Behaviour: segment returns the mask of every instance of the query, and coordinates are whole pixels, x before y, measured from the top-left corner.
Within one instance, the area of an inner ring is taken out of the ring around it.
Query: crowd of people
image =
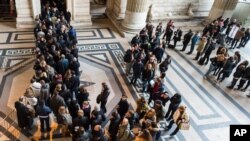
[[[51,119],[58,124],[57,128],[61,131],[62,136],[72,136],[73,141],[137,141],[154,141],[159,140],[162,133],[170,130],[174,124],[176,125],[170,136],[176,135],[180,129],[188,131],[190,118],[186,106],[182,104],[182,96],[178,92],[171,97],[165,89],[165,81],[166,73],[171,63],[171,56],[165,53],[165,48],[176,48],[178,42],[182,41],[183,45],[181,51],[185,51],[191,41],[190,51],[186,54],[192,54],[196,46],[197,53],[195,59],[201,65],[205,65],[211,62],[208,70],[203,79],[208,79],[209,75],[213,72],[219,82],[230,76],[236,66],[232,82],[227,88],[233,89],[239,80],[238,86],[236,89],[244,91],[250,86],[250,68],[248,60],[241,61],[240,51],[236,51],[234,55],[229,55],[228,50],[231,49],[245,47],[249,40],[250,36],[249,29],[245,30],[240,23],[235,20],[230,21],[230,19],[223,20],[221,17],[206,26],[201,33],[190,30],[184,35],[180,27],[176,29],[172,20],[168,21],[165,30],[161,22],[155,29],[152,23],[148,23],[131,41],[131,47],[125,53],[123,58],[126,65],[126,75],[131,77],[130,84],[136,86],[140,78],[142,85],[142,93],[149,93],[149,100],[142,96],[136,101],[136,110],[130,108],[127,95],[122,96],[116,108],[108,118],[106,114],[108,110],[106,106],[110,93],[109,87],[104,81],[99,95],[96,98],[96,103],[101,105],[92,107],[89,102],[89,92],[84,86],[80,85],[80,64],[78,60],[77,35],[76,30],[70,24],[71,14],[53,1],[43,1],[42,6],[42,13],[36,19],[36,26],[34,29],[34,35],[36,39],[36,47],[35,51],[37,58],[33,67],[35,74],[31,80],[31,85],[26,90],[25,94],[15,104],[19,127],[25,131],[30,131],[34,126],[34,119],[38,118],[40,122],[39,128],[42,133],[51,131]],[[164,131],[160,130],[159,122],[166,120],[168,123]],[[110,121],[108,126],[104,127],[104,121]],[[210,57],[215,49],[217,49],[215,56]]]

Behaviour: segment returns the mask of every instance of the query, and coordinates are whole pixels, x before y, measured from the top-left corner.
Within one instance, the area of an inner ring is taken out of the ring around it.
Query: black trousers
[[[196,60],[198,60],[201,54],[201,52],[197,52],[195,59]]]
[[[106,105],[107,101],[102,101],[100,107],[105,114],[107,112]]]
[[[175,130],[173,130],[175,131],[171,133],[171,135],[175,135],[180,129],[179,128],[179,124],[177,124],[177,126]],[[168,129],[171,129],[173,124],[174,124],[174,120],[172,118],[168,126]]]
[[[41,123],[41,127],[40,128],[41,132],[44,132],[45,130],[45,124],[46,126],[46,130],[49,131],[50,130],[49,117],[45,118],[43,118],[39,117]]]
[[[178,106],[177,107],[173,107],[173,106],[169,105],[169,107],[168,110],[165,116],[165,118],[171,119],[173,116],[174,113],[177,110]],[[170,114],[171,113],[171,114]],[[170,116],[169,116],[170,115]]]

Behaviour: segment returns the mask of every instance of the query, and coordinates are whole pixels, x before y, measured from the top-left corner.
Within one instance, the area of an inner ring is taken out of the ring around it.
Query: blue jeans
[[[211,72],[216,70],[217,67],[211,63],[208,70],[205,74],[204,76],[208,76]]]

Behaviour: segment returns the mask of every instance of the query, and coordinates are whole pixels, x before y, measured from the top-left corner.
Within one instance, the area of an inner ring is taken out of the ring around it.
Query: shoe
[[[176,134],[171,133],[170,136],[174,136]]]
[[[181,49],[183,50],[179,50],[183,52],[184,51],[186,50]]]
[[[242,92],[245,92],[247,90],[245,89],[241,89]]]
[[[167,126],[165,126],[164,129],[165,131],[169,131],[171,129]]]
[[[247,98],[250,98],[250,94],[249,94],[245,96],[249,97]]]
[[[171,119],[172,118],[168,118],[167,121],[170,121]]]
[[[199,60],[195,58],[194,58],[193,60]]]
[[[227,86],[228,89],[233,89],[233,87],[231,86]]]
[[[190,55],[192,54],[189,52],[185,54]]]
[[[207,77],[205,76],[203,76],[203,79],[207,80]]]

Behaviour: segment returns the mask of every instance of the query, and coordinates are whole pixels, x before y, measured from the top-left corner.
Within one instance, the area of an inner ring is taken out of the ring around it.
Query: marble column
[[[107,7],[105,13],[106,11],[106,14],[110,15],[112,13],[114,6],[114,0],[107,0],[106,7]]]
[[[32,1],[30,0],[18,0],[14,1],[16,2],[16,9],[17,13],[16,24],[16,28],[33,28],[34,26],[34,20],[35,16],[34,18],[33,14]]]
[[[72,16],[71,17],[72,19],[71,24],[74,26],[88,26],[92,25],[90,13],[90,0],[67,0],[67,10],[70,11]]]
[[[125,15],[127,2],[129,0],[114,0],[114,2],[112,18],[117,20],[124,19]]]
[[[231,17],[233,13],[233,11],[235,8],[238,2],[238,0],[215,0],[210,13],[208,19],[210,21],[211,21],[218,18],[218,17],[223,16],[223,18]]]
[[[228,0],[228,1],[225,5],[224,10],[223,17],[228,18],[226,17],[231,17],[233,13],[236,6],[237,6],[238,0]]]
[[[133,30],[138,30],[142,29],[145,25],[146,23],[147,13],[149,5],[149,1],[147,0],[128,0],[128,2],[127,4],[125,18],[122,23],[123,28],[127,31],[128,30],[135,31]]]

